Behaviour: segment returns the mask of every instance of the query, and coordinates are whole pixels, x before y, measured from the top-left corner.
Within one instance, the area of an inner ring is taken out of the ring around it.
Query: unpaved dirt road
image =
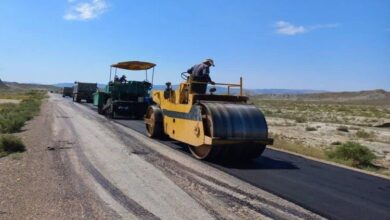
[[[0,160],[0,164],[5,164],[0,170],[1,182],[0,219],[178,219],[321,219],[321,217],[296,205],[248,184],[193,158],[179,152],[92,112],[89,108],[55,95],[51,95],[40,116],[34,120],[28,129],[33,129],[25,140],[28,145],[35,146],[15,162],[20,164],[10,167],[16,160],[8,158]],[[17,188],[13,184],[12,173],[19,172],[18,166],[24,166],[19,173],[23,173],[23,184]]]

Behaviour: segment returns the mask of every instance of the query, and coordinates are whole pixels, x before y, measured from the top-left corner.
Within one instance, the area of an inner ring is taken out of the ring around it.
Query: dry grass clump
[[[336,148],[327,152],[327,156],[332,160],[333,160],[337,162],[345,163],[352,166],[361,168],[364,167],[375,167],[372,163],[373,160],[377,159],[376,155],[368,148],[358,143],[352,142],[348,142],[336,147]]]
[[[307,131],[317,131],[317,128],[315,127],[308,126],[304,129]]]
[[[370,139],[374,137],[376,135],[372,132],[367,132],[364,130],[358,130],[355,135],[359,138],[368,139]]]
[[[20,138],[11,134],[12,133],[19,132],[24,125],[26,121],[30,120],[39,113],[42,100],[46,97],[45,92],[41,91],[32,91],[28,92],[22,92],[4,93],[0,94],[0,97],[4,98],[15,99],[21,99],[22,101],[18,104],[7,103],[5,104],[0,104],[0,157],[2,157],[12,153],[22,152],[25,151],[25,147],[23,143]]]
[[[285,140],[280,136],[276,134],[272,134],[274,135],[270,135],[274,138],[274,142],[273,147],[274,147],[289,151],[304,155],[310,156],[316,158],[323,159],[327,159],[326,155],[324,151],[318,148],[314,147],[306,146],[302,144],[298,143],[296,143]]]
[[[306,123],[307,122],[307,118],[301,116],[299,117],[298,117],[295,119],[296,123]]]
[[[346,126],[341,126],[337,127],[337,130],[340,131],[345,132],[349,132],[349,128]]]
[[[35,115],[39,113],[41,102],[45,95],[41,92],[31,91],[23,94],[28,97],[22,100],[21,104],[4,104],[0,105],[0,133],[10,133],[19,132],[24,125],[26,121],[31,120]]]
[[[2,157],[12,153],[21,152],[25,151],[25,146],[21,140],[21,139],[13,135],[8,134],[6,135],[1,135],[0,138],[0,157]]]

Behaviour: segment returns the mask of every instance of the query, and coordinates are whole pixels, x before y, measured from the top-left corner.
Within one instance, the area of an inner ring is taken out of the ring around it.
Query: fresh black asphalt
[[[277,195],[325,217],[331,219],[390,219],[390,180],[319,162],[282,152],[269,149],[266,149],[262,156],[251,162],[243,164],[222,164],[208,163],[212,166],[252,184],[262,189]],[[115,120],[116,122],[141,133],[145,134],[145,126],[142,121],[128,120]],[[184,145],[170,140],[161,141],[161,142],[184,153],[190,154]]]

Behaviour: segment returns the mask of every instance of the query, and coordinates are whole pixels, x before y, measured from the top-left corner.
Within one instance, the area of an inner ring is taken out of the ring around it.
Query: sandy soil
[[[130,129],[123,127],[104,118],[86,107],[55,95],[51,95],[50,102],[46,103],[41,114],[27,126],[27,131],[22,135],[29,149],[18,159],[10,157],[0,159],[0,219],[21,219],[25,218],[38,219],[172,219],[320,219],[320,217],[298,206],[252,186],[190,157],[146,137]]]
[[[336,146],[332,145],[337,142],[343,143],[349,141],[358,142],[368,147],[381,158],[377,161],[383,166],[390,169],[390,128],[382,128],[361,126],[319,122],[315,122],[297,123],[293,120],[273,117],[267,117],[267,121],[269,125],[270,132],[278,135],[284,139],[289,141],[307,146],[316,147],[323,149],[328,149]],[[360,138],[355,134],[360,130],[372,134],[372,138]],[[348,128],[348,132],[340,131],[337,129],[342,126]],[[307,127],[315,128],[315,130],[311,131],[306,130]]]
[[[22,101],[21,100],[11,99],[0,99],[0,104],[12,103],[13,104],[18,104]]]

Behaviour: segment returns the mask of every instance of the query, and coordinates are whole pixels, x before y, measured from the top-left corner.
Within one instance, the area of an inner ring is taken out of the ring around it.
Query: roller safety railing
[[[239,84],[225,83],[216,83],[212,85],[221,86],[227,86],[228,91],[228,95],[230,95],[230,91],[232,87],[239,87],[240,91],[240,96],[243,96],[243,79],[244,78],[240,77],[240,82]],[[193,83],[196,84],[208,84],[208,82],[202,82],[189,80],[189,82],[185,83],[185,84],[189,85]]]

